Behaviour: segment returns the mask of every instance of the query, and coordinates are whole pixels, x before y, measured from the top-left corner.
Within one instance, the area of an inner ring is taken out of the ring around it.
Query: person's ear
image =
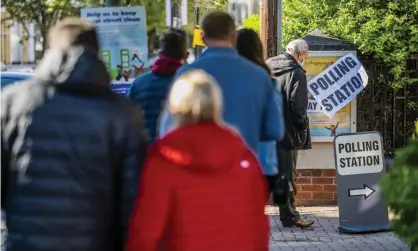
[[[185,60],[189,57],[189,53],[190,54],[188,50],[186,50],[184,61]]]
[[[200,34],[201,39],[205,45],[207,45],[207,42],[205,41],[205,37],[203,29],[200,33]]]
[[[307,59],[308,57],[308,53],[306,51],[302,51],[299,55],[299,59],[301,59],[303,61]]]
[[[232,34],[231,38],[231,42],[234,47],[236,46],[237,42],[237,31],[235,30]]]

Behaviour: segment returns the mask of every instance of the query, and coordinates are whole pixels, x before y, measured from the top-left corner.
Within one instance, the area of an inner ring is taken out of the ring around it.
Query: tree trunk
[[[110,7],[117,6],[122,6],[122,0],[106,0],[106,6]]]
[[[45,11],[44,1],[42,0],[38,0],[38,7],[40,11],[40,17],[39,21],[41,21],[37,24],[38,26],[38,28],[41,34],[42,44],[42,57],[41,57],[42,59],[48,46],[47,44],[48,40],[47,35],[47,27],[46,15],[47,15]]]
[[[42,57],[44,56],[46,49],[47,51],[48,45],[48,36],[47,34],[46,27],[41,27],[40,29],[42,40]]]
[[[263,51],[265,60],[266,59],[277,55],[277,23],[278,25],[277,18],[278,18],[277,11],[277,0],[260,0],[260,36],[263,46]]]

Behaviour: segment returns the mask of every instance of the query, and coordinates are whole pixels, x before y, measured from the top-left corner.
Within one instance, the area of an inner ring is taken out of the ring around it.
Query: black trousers
[[[287,180],[291,182],[291,188],[288,193],[287,200],[285,204],[279,205],[280,215],[280,219],[283,224],[290,224],[300,220],[301,218],[299,214],[296,210],[295,203],[295,195],[297,194],[296,183],[297,174],[296,169],[297,162],[298,152],[297,150],[289,150],[282,147],[278,145],[278,149],[279,167],[280,175],[284,175],[287,179]]]

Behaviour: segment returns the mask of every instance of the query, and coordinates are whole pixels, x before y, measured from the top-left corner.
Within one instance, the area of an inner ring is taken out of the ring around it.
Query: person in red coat
[[[263,212],[267,199],[267,185],[257,159],[241,138],[239,134],[222,122],[221,117],[222,99],[220,90],[213,78],[201,70],[186,72],[175,82],[169,94],[168,106],[175,119],[174,129],[164,137],[157,140],[150,148],[141,177],[139,192],[131,219],[126,247],[126,251],[267,251],[269,239],[269,219]]]

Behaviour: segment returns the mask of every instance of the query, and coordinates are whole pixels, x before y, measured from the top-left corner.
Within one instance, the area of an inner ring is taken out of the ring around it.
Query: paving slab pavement
[[[298,209],[302,217],[314,220],[315,224],[310,228],[303,230],[295,227],[291,228],[283,228],[279,219],[278,212],[278,208],[272,207],[267,207],[266,212],[270,217],[271,232],[270,245],[270,251],[410,251],[410,247],[396,236],[393,232],[384,232],[369,234],[354,234],[356,235],[340,234],[338,231],[338,211],[337,207],[302,207]],[[4,223],[2,220],[1,233],[2,241],[0,250],[4,251],[4,242],[6,235]]]
[[[315,220],[315,224],[310,228],[303,230],[295,227],[289,228],[283,228],[278,215],[278,208],[272,207],[267,207],[266,212],[270,217],[271,230],[270,251],[410,251],[410,247],[396,236],[393,232],[383,232],[367,234],[340,234],[338,231],[338,207],[302,207],[298,209],[303,218]]]

